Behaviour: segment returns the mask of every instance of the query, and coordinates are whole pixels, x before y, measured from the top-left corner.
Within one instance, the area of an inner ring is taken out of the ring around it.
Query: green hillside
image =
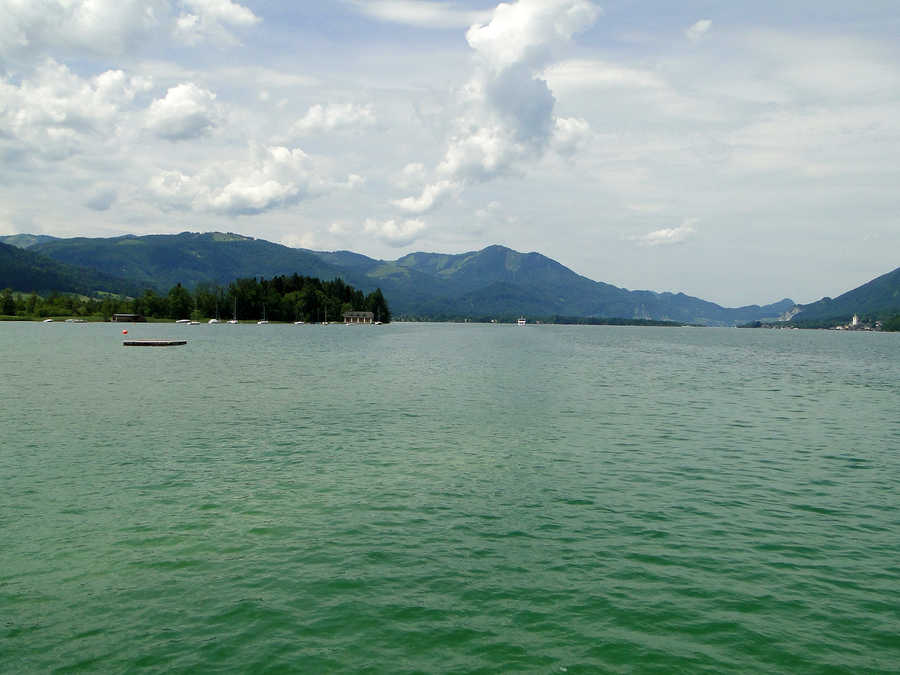
[[[200,282],[226,284],[235,279],[259,276],[270,277],[297,273],[324,279],[333,279],[341,272],[311,253],[269,242],[233,234],[217,233],[185,233],[174,235],[125,236],[113,238],[84,238],[60,239],[36,244],[30,249],[67,264],[92,267],[104,273],[129,278],[163,291],[179,283],[191,288]]]
[[[34,252],[0,242],[0,288],[6,288],[25,293],[36,292],[40,294],[55,292],[93,295],[100,291],[119,294],[137,294],[143,287],[133,282],[101,273],[96,270],[62,263]]]
[[[843,294],[834,299],[826,297],[814,303],[801,306],[802,310],[793,317],[792,322],[817,321],[833,320],[838,321],[848,321],[854,314],[875,318],[883,318],[900,314],[900,267],[894,270]]]

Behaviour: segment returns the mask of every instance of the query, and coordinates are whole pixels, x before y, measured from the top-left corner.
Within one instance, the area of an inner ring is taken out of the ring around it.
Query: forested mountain
[[[816,302],[797,307],[801,310],[792,317],[793,322],[832,320],[839,321],[847,321],[855,314],[868,317],[879,318],[900,314],[900,266],[893,271],[878,277],[833,299],[826,297]]]
[[[312,277],[330,279],[340,275],[340,270],[329,265],[313,254],[265,241],[228,233],[182,233],[177,235],[126,236],[111,238],[83,238],[55,239],[34,244],[30,250],[68,264],[91,267],[107,274],[128,278],[164,291],[179,283],[191,288],[201,282],[226,284],[238,278],[285,275],[297,272]]]
[[[8,288],[14,291],[43,293],[58,292],[92,295],[100,291],[125,294],[137,294],[142,288],[139,284],[98,272],[97,270],[65,264],[28,250],[0,242],[0,289]]]
[[[520,253],[500,245],[462,254],[413,253],[394,261],[377,260],[350,251],[320,252],[292,248],[235,234],[211,233],[184,233],[176,235],[163,235],[60,239],[33,243],[31,250],[67,263],[92,267],[105,273],[135,279],[163,291],[180,282],[189,288],[201,283],[226,284],[235,279],[297,274],[326,279],[340,278],[367,293],[381,288],[395,316],[442,319],[470,317],[508,319],[523,314],[533,318],[556,316],[666,320],[711,325],[732,325],[751,321],[775,319],[795,305],[789,300],[762,307],[756,305],[733,309],[682,294],[631,291],[589,279],[538,253]]]

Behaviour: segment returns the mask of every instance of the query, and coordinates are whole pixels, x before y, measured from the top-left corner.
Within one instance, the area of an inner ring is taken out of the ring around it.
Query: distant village
[[[883,326],[883,321],[875,321],[874,323],[864,322],[860,321],[858,315],[854,314],[850,322],[846,324],[837,325],[827,329],[830,330],[840,330],[863,331],[881,331]]]
[[[883,321],[879,320],[873,321],[863,320],[855,313],[848,323],[835,325],[827,325],[823,322],[816,325],[795,325],[790,322],[790,317],[784,317],[780,320],[776,322],[752,322],[740,327],[753,327],[786,330],[798,330],[802,328],[809,328],[823,330],[856,331],[870,331],[897,330],[894,326],[885,327]]]

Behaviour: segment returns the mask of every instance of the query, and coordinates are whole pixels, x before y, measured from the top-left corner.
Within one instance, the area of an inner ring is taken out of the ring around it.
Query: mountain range
[[[788,298],[772,304],[729,308],[681,293],[633,291],[589,279],[538,253],[521,253],[499,245],[463,254],[412,253],[392,261],[374,259],[351,251],[323,252],[294,248],[233,233],[184,233],[173,235],[124,236],[109,238],[56,238],[43,235],[15,235],[0,238],[0,242],[14,244],[43,259],[45,267],[51,261],[65,265],[66,270],[98,275],[91,281],[95,289],[119,292],[139,286],[165,292],[177,283],[190,287],[203,283],[226,284],[238,278],[298,274],[326,279],[339,277],[367,293],[381,287],[395,317],[445,319],[470,317],[475,319],[527,317],[591,317],[665,320],[706,325],[733,325],[755,321],[771,321],[788,312],[818,312],[817,303],[800,307]],[[897,290],[899,279],[896,271],[882,278],[869,301],[875,307],[884,295]],[[830,302],[829,311],[836,308],[843,296]],[[48,289],[47,282],[35,290]],[[83,282],[77,292],[85,292]],[[56,287],[60,291],[76,289]]]
[[[816,321],[848,321],[853,314],[869,317],[883,318],[900,313],[900,267],[876,278],[835,298],[825,297],[816,302],[795,307],[790,313],[790,321],[798,323]]]

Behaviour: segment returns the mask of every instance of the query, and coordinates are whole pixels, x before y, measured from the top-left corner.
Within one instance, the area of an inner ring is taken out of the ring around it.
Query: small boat
[[[305,322],[301,320],[302,321],[296,321],[295,320],[294,325],[305,325]]]
[[[210,319],[209,318],[208,324],[217,324],[221,322],[218,319],[214,318]]]
[[[517,321],[517,325],[522,326],[526,325],[526,320],[524,316],[521,316]]]
[[[47,323],[55,321],[51,318],[47,318],[42,321],[43,323]]]
[[[233,319],[228,321],[228,324],[238,324],[238,321],[236,317],[236,299],[235,297],[234,304],[234,308]]]
[[[267,319],[266,321],[265,305],[263,305],[263,316],[262,320],[258,321],[256,325],[265,325],[269,323]]]
[[[192,320],[188,319],[180,319],[175,321],[176,324],[190,324]]]
[[[86,323],[85,319],[71,318],[64,321],[67,323]]]

